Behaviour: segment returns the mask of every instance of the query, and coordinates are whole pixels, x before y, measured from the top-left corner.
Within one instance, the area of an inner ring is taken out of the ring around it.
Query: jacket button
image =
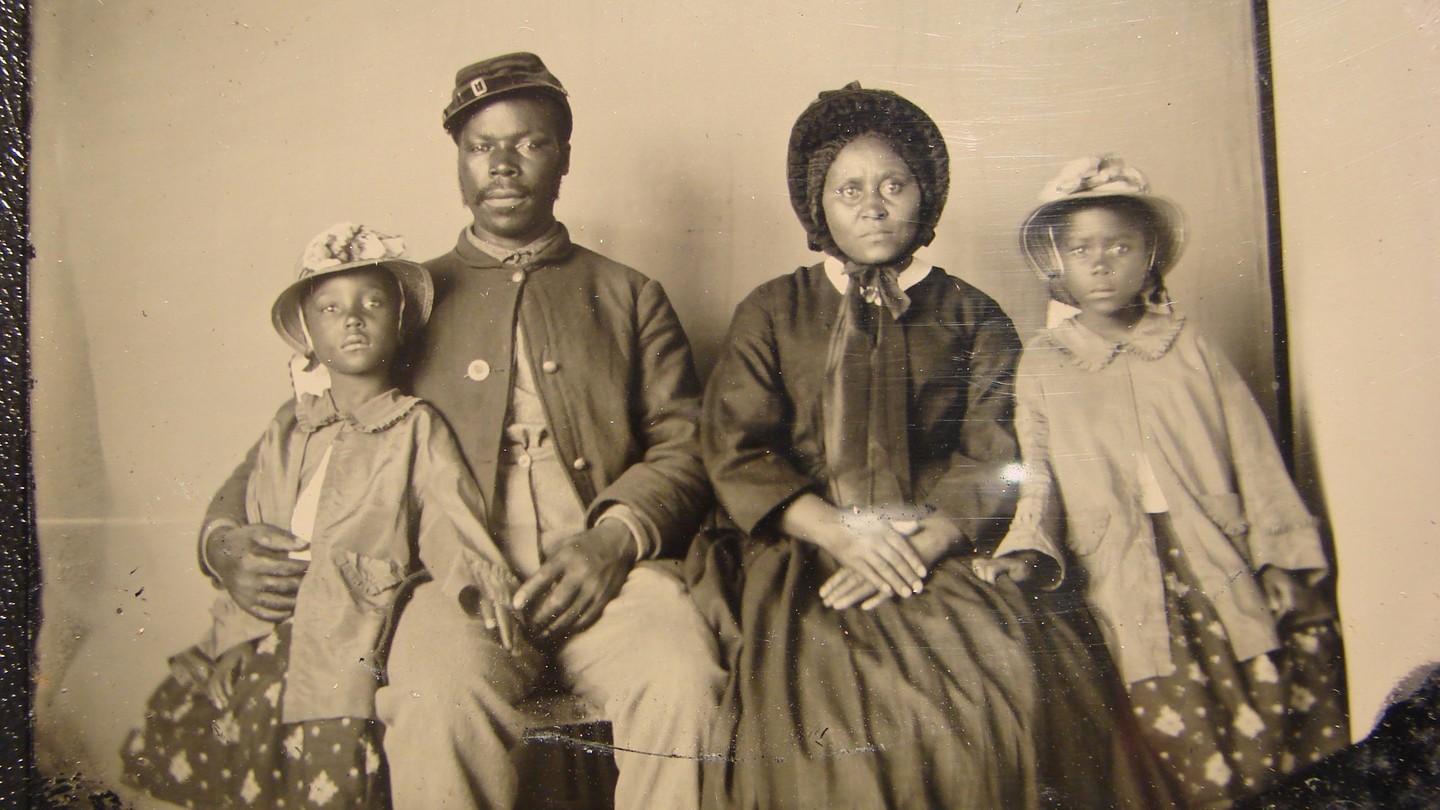
[[[541,364],[541,368],[544,373],[553,374],[559,370],[559,364],[553,360],[546,360]]]
[[[471,362],[467,367],[465,376],[474,381],[483,381],[490,375],[491,369],[486,361],[478,359]]]
[[[589,465],[588,461],[585,458],[581,457],[575,459],[572,465],[575,470],[579,471],[583,471],[587,469]]]
[[[525,275],[523,271],[516,271],[510,276],[511,282],[519,283],[524,280]]]

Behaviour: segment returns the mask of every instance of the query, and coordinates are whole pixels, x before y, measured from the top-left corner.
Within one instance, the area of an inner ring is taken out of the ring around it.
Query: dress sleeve
[[[1226,357],[1198,335],[1197,341],[1219,398],[1229,442],[1229,451],[1246,520],[1249,525],[1248,542],[1251,567],[1257,572],[1270,565],[1297,572],[1310,572],[1314,581],[1320,579],[1329,569],[1314,520],[1301,499],[1290,477],[1262,412],[1248,387]]]
[[[1017,455],[1017,443],[1012,421],[1015,403],[1015,371],[1021,348],[1014,325],[995,302],[976,293],[979,300],[969,305],[961,318],[973,328],[970,354],[961,373],[966,383],[966,407],[960,430],[960,440],[945,473],[926,491],[925,503],[950,518],[975,548],[992,542],[1002,533],[1015,505],[1014,465]]]
[[[658,556],[681,557],[713,500],[700,457],[697,423],[701,391],[687,337],[661,286],[651,279],[642,286],[637,300],[636,375],[632,388],[636,411],[633,420],[644,448],[643,455],[597,495],[589,510],[589,520],[596,523],[614,503],[629,507],[641,520],[641,525],[654,527],[659,543]]]
[[[418,518],[418,544],[421,561],[447,597],[473,617],[477,616],[477,599],[486,598],[497,604],[508,604],[519,582],[484,523],[483,497],[462,458],[458,445],[447,427],[426,404],[417,407],[416,444],[411,476],[412,486]]]
[[[1044,350],[1031,347],[1021,361],[1017,387],[1017,406],[1016,425],[1023,462],[1016,511],[1008,532],[995,551],[996,556],[1025,551],[1039,552],[1053,560],[1060,574],[1051,586],[1056,586],[1063,580],[1065,569],[1065,556],[1060,541],[1060,506],[1050,459],[1050,440],[1042,373],[1037,368],[1034,352]]]
[[[804,491],[818,491],[818,483],[798,469],[787,450],[791,444],[790,427],[792,407],[781,377],[774,325],[766,300],[766,287],[752,292],[737,308],[721,355],[707,386],[702,414],[701,433],[705,465],[722,505],[740,528],[748,534]]]

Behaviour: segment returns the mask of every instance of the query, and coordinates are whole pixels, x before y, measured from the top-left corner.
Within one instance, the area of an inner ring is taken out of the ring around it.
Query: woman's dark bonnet
[[[806,231],[810,249],[838,256],[839,251],[828,231],[822,204],[825,175],[840,150],[862,135],[873,134],[890,144],[917,179],[921,193],[921,205],[915,241],[910,248],[911,252],[930,243],[948,195],[949,181],[949,155],[944,139],[934,121],[917,106],[891,91],[861,89],[856,82],[840,90],[825,92],[803,112],[792,129],[787,162],[788,182],[792,206]]]

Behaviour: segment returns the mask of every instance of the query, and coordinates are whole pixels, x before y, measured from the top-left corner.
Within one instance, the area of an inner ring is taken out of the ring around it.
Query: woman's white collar
[[[907,290],[925,278],[934,267],[917,257],[909,266],[897,276],[897,280],[902,290]],[[836,290],[843,295],[848,287],[848,280],[844,273],[844,263],[832,256],[827,256],[824,262],[824,268],[826,275]]]

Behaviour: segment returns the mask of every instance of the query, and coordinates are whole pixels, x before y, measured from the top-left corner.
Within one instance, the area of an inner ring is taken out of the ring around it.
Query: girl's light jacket
[[[1149,311],[1126,343],[1110,343],[1072,319],[1039,334],[1025,349],[1017,376],[1017,429],[1026,470],[1016,516],[996,555],[1031,549],[1055,559],[1064,574],[1067,559],[1084,571],[1086,592],[1127,683],[1173,673],[1161,570],[1152,520],[1140,500],[1142,457],[1148,462],[1172,520],[1180,550],[1218,614],[1237,658],[1243,661],[1278,648],[1276,624],[1266,604],[1256,573],[1271,565],[1321,578],[1329,567],[1313,522],[1289,477],[1264,418],[1248,388],[1225,357],[1174,314]]]
[[[337,412],[330,397],[303,396],[282,406],[242,467],[249,470],[245,499],[247,521],[287,527],[301,488],[301,470],[307,454],[323,452],[316,444],[328,437],[331,456],[321,489],[312,537],[314,554],[297,597],[281,707],[283,723],[332,718],[375,718],[374,696],[384,672],[383,654],[397,599],[415,577],[428,576],[438,582],[453,609],[474,616],[468,606],[478,597],[507,596],[517,583],[483,523],[483,502],[448,428],[429,404],[390,388],[347,415]],[[215,606],[214,640],[205,645],[212,656],[245,639],[262,637],[275,627],[243,611],[223,590]],[[477,617],[471,625],[478,635],[492,635]]]

